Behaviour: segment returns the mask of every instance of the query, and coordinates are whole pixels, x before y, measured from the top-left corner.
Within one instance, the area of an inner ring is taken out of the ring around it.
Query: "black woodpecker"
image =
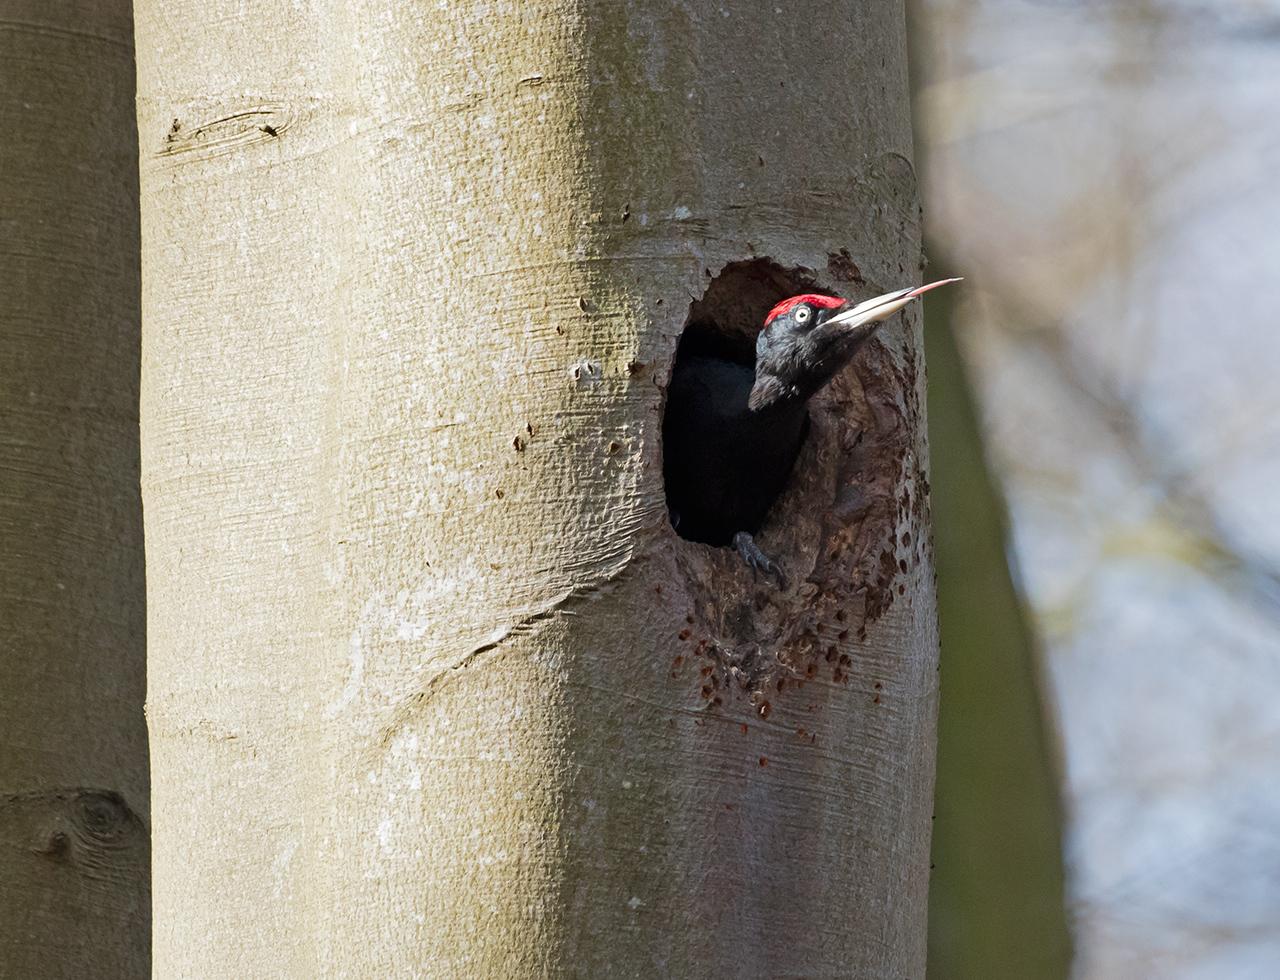
[[[917,287],[904,288],[855,305],[838,297],[813,294],[795,296],[778,303],[768,314],[757,340],[755,367],[700,353],[678,358],[669,387],[663,426],[664,476],[673,525],[684,537],[717,546],[733,545],[752,570],[773,576],[782,588],[787,584],[779,566],[760,550],[753,538],[788,479],[808,425],[807,402],[845,366],[880,324],[924,292],[958,280],[948,279]]]

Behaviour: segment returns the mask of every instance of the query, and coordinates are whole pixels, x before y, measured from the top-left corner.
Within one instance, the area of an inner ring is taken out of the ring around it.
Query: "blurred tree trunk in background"
[[[138,3],[145,335],[142,427],[151,603],[150,718],[155,766],[156,965],[159,976],[297,976],[922,976],[938,648],[927,509],[918,318],[897,321],[816,416],[798,479],[765,537],[802,585],[788,594],[757,584],[733,554],[678,540],[665,513],[659,438],[663,388],[688,305],[731,260],[770,255],[759,275],[871,292],[898,285],[919,269],[919,232],[900,3],[845,4],[816,20],[768,3],[599,6],[553,3],[300,5],[264,0],[239,8],[149,0]],[[756,647],[813,672],[767,671],[768,691],[739,690],[730,667],[751,665]],[[866,431],[833,410],[860,382],[873,406],[848,396]],[[838,481],[854,461],[881,482]]]
[[[999,977],[1049,979],[1069,975],[1071,945],[1064,905],[1064,885],[1057,755],[1043,716],[1036,649],[1008,569],[1003,506],[988,471],[964,367],[950,327],[953,296],[930,297],[926,347],[930,370],[929,403],[943,663],[930,907],[929,977],[938,979]],[[949,268],[931,270],[931,278],[958,273]]]
[[[131,9],[127,0],[50,4],[27,0],[1,0],[0,5],[0,437],[0,975],[19,979],[149,976],[148,761],[143,717],[145,634],[143,563],[137,432],[139,319],[137,185]]]
[[[1280,360],[1278,249],[1280,144],[1274,108],[1280,101],[1280,9],[1275,2],[1050,4],[995,0],[933,0],[917,3],[918,126],[931,236],[971,276],[957,310],[957,336],[969,370],[991,467],[1008,508],[1021,595],[1036,631],[1064,753],[1068,877],[1077,973],[1090,977],[1270,977],[1280,962],[1280,886],[1274,828],[1280,821],[1280,781],[1275,779],[1280,661],[1280,420],[1274,372]],[[950,779],[943,737],[940,800]]]
[[[1066,909],[1060,760],[1040,678],[1040,664],[1035,640],[1009,569],[1003,501],[989,472],[971,391],[952,328],[956,295],[943,292],[929,302],[926,347],[930,367],[929,406],[943,665],[929,910],[929,978],[937,980],[983,977],[1024,977],[1051,980],[1069,975],[1072,964],[1072,938]],[[950,20],[918,2],[909,6],[914,88],[919,92],[934,78],[937,50],[926,33],[966,32],[969,8],[962,4],[949,11]],[[963,255],[930,269],[930,277],[973,274]],[[931,147],[923,122],[917,117],[917,147]],[[926,211],[936,223],[939,201],[925,199]],[[982,288],[972,277],[967,289]],[[930,156],[919,164],[928,173]]]

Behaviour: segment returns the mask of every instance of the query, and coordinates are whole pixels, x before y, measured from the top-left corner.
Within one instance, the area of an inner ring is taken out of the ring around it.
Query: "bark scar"
[[[174,117],[155,156],[177,162],[189,159],[203,159],[259,142],[278,139],[299,120],[295,107],[270,100],[240,108],[224,109],[216,115],[211,109],[204,120],[197,123]]]
[[[504,652],[511,640],[530,634],[544,624],[561,615],[576,615],[576,609],[570,607],[598,597],[609,589],[618,581],[629,564],[627,559],[595,582],[565,590],[539,608],[513,623],[498,628],[485,640],[434,673],[419,690],[410,695],[395,708],[391,720],[380,730],[376,745],[385,749],[394,737],[449,684],[458,679],[482,657],[499,655]]]

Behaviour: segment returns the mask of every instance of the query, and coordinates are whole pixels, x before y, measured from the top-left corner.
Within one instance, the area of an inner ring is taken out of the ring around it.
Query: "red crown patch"
[[[778,317],[784,315],[800,304],[807,304],[815,307],[831,309],[844,305],[846,301],[839,297],[811,294],[804,294],[785,299],[773,307],[767,315],[764,322],[766,326]]]

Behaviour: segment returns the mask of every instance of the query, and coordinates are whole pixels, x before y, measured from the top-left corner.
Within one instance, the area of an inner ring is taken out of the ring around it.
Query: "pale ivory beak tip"
[[[866,301],[833,317],[828,323],[852,330],[866,323],[883,321],[909,304],[912,300],[933,289],[962,280],[958,277],[932,282],[916,288],[909,287],[891,292]]]
[[[920,286],[909,292],[909,297],[914,298],[936,288],[946,285],[963,281],[964,276],[951,278],[940,280]]]

